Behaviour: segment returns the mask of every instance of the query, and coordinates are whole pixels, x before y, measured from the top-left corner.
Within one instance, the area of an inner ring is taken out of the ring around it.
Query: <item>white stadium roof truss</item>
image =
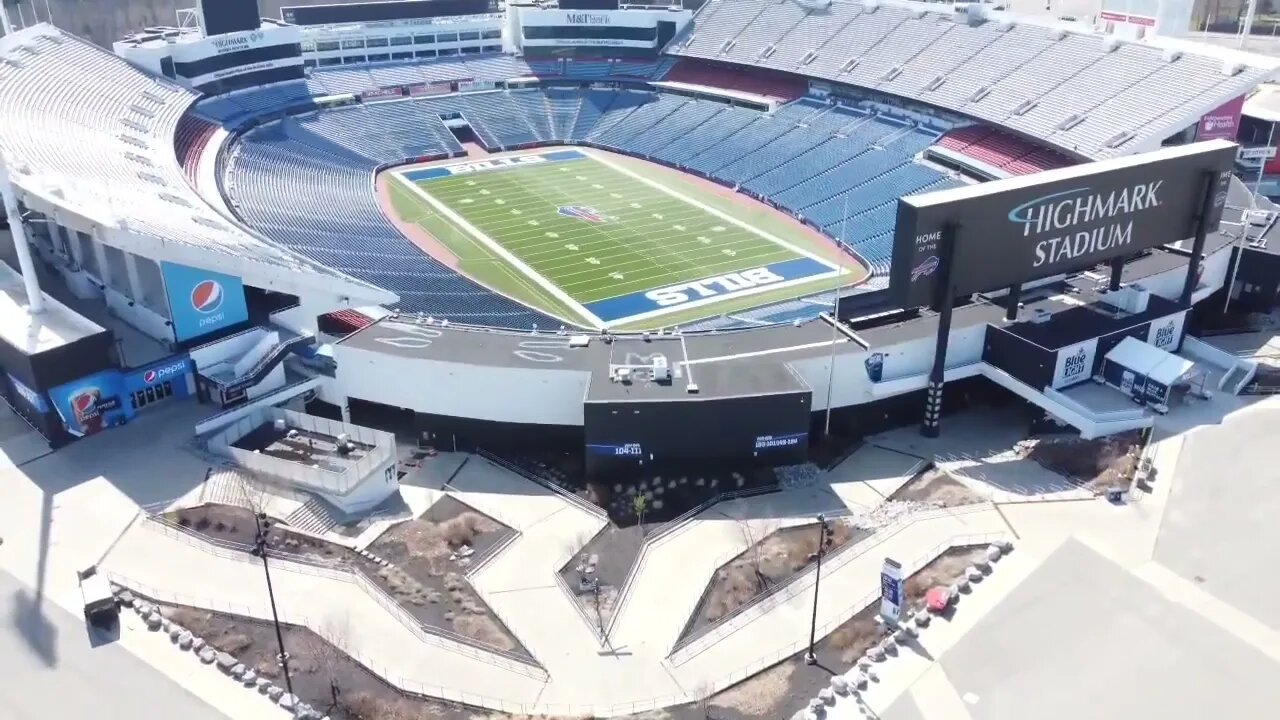
[[[295,294],[311,293],[348,298],[351,306],[395,302],[394,294],[298,256],[242,228],[213,209],[188,183],[174,153],[176,124],[199,95],[164,79],[144,72],[112,54],[47,24],[39,24],[0,38],[0,145],[10,176],[28,206],[52,216],[68,227],[85,225],[100,242],[150,258],[165,259],[239,276],[251,285]]]

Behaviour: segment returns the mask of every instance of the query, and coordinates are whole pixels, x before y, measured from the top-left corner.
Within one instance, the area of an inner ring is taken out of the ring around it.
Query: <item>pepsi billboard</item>
[[[176,340],[180,342],[201,336],[245,322],[248,318],[243,285],[237,277],[169,262],[162,262],[161,267],[167,293]]]
[[[123,384],[126,394],[131,395],[140,392],[145,392],[147,388],[155,388],[168,382],[173,397],[184,398],[193,394],[189,378],[194,367],[189,357],[184,354],[167,358],[131,371],[123,377]]]
[[[1143,250],[1195,236],[1208,182],[1214,184],[1214,199],[1206,224],[1208,233],[1217,230],[1238,146],[1225,140],[1215,140],[1014,178],[905,197],[899,199],[891,273],[891,293],[903,307],[929,306],[937,300],[944,228],[954,231],[951,294],[960,296],[1007,287],[1034,279],[1085,269],[1114,258],[1133,255]]]
[[[91,435],[107,428],[123,424],[131,415],[121,375],[118,370],[112,369],[97,373],[51,389],[48,395],[68,432],[77,437]]]

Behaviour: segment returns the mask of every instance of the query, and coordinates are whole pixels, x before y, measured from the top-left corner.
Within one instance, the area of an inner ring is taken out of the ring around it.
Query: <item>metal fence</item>
[[[374,600],[421,641],[538,679],[546,679],[546,672],[527,657],[485,644],[473,639],[436,626],[421,623],[360,570],[345,563],[331,563],[305,556],[282,554],[272,550],[271,555],[273,571],[311,575],[354,584]],[[252,546],[213,540],[161,519],[148,518],[152,528],[210,554],[240,562],[256,564],[259,560],[248,552]],[[207,600],[203,602],[182,603],[207,608],[218,600]],[[314,629],[316,624],[298,623]],[[255,616],[266,617],[266,609]]]

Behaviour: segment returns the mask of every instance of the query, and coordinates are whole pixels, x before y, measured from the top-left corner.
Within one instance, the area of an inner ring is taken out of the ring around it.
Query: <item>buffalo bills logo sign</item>
[[[214,279],[206,279],[196,284],[191,291],[191,305],[198,313],[207,314],[215,312],[221,307],[224,297],[223,286]]]
[[[911,277],[912,282],[916,282],[922,278],[932,275],[938,268],[940,264],[940,259],[936,256],[930,256],[918,265],[912,270]]]
[[[590,207],[584,206],[562,206],[558,208],[558,214],[565,217],[569,217],[593,223],[603,223],[611,221],[612,218]]]

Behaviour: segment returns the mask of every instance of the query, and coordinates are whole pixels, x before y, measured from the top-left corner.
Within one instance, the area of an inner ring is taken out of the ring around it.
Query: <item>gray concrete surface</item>
[[[899,697],[895,702],[891,704],[887,710],[879,716],[879,720],[926,720],[910,692],[908,692]]]
[[[1153,588],[1084,545],[1071,539],[1054,553],[940,660],[958,695],[974,694],[968,707],[973,720],[1106,720],[1234,718],[1259,718],[1273,715],[1280,701],[1280,665],[1192,611],[1165,599]]]
[[[1280,576],[1274,571],[1275,549],[1280,546],[1280,466],[1277,462],[1276,430],[1280,427],[1280,409],[1255,409],[1233,415],[1221,426],[1202,428],[1189,437],[1182,453],[1155,551],[1155,560],[1218,598],[1280,631]]]
[[[86,718],[132,720],[143,718],[182,718],[186,720],[226,720],[225,716],[201,701],[122,648],[106,643],[93,648],[82,619],[46,602],[36,605],[32,591],[7,572],[0,571],[0,607],[5,607],[0,619],[0,710],[0,718],[7,720],[81,720]]]

